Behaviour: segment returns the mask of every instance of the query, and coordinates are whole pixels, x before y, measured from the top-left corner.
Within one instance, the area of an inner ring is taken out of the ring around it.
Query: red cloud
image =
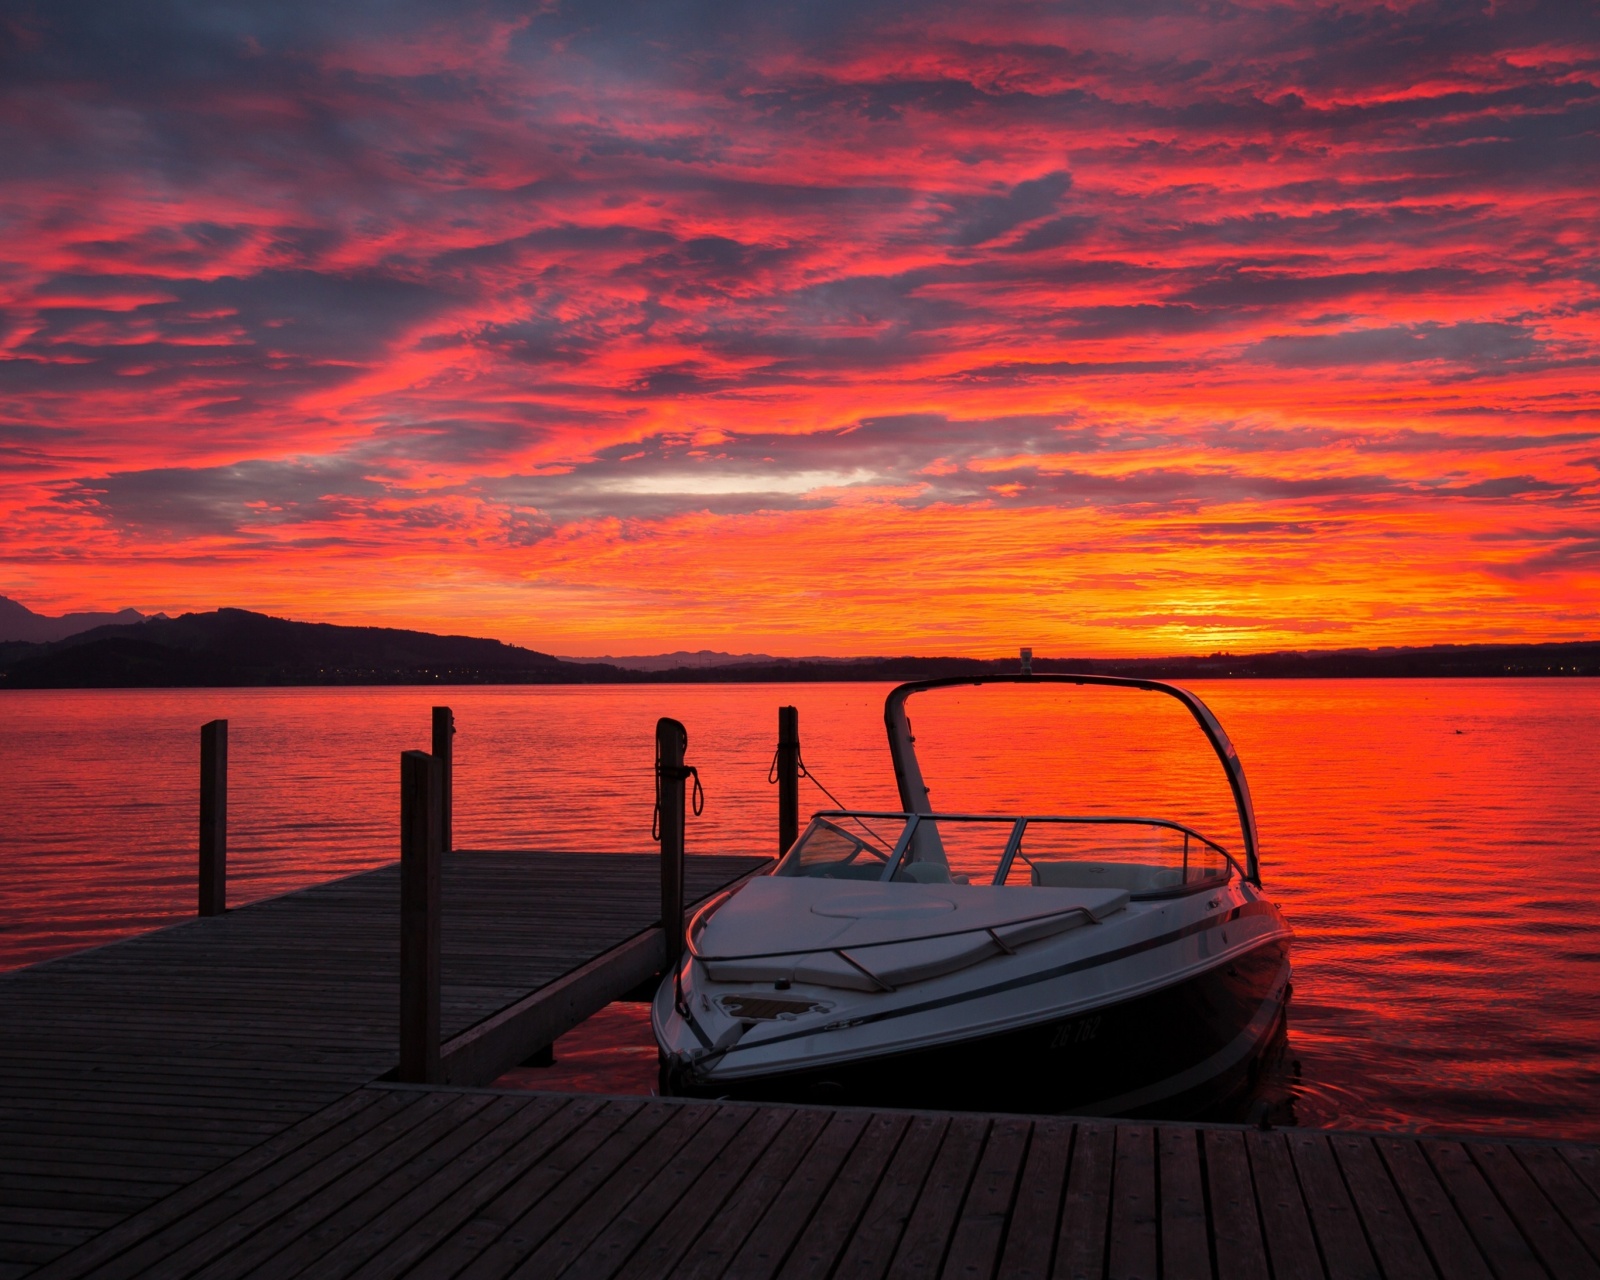
[[[228,25],[107,5],[37,20],[9,55],[0,104],[7,235],[0,250],[0,535],[18,594],[41,606],[201,607],[239,601],[302,616],[447,622],[570,652],[664,646],[883,651],[921,643],[931,619],[945,649],[1006,644],[1016,634],[1079,652],[1594,633],[1599,279],[1591,257],[1600,28],[1562,4],[1464,15],[1446,6],[1165,11],[1135,20],[1088,7],[929,10],[916,29],[868,4],[832,15],[747,6],[710,31],[687,8],[637,4],[591,20],[550,10],[516,22],[417,6],[376,25],[335,7],[245,6]]]

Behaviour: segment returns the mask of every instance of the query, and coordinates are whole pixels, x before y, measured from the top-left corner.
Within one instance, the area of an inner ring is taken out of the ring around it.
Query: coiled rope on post
[[[696,767],[687,765],[679,767],[666,766],[662,764],[659,738],[656,745],[655,776],[655,801],[652,819],[652,839],[659,840],[661,808],[662,782],[664,777],[671,781],[682,781],[692,778],[694,784],[691,792],[690,807],[694,816],[699,816],[703,813],[705,800],[702,784]],[[683,747],[687,748],[687,735],[685,731]]]

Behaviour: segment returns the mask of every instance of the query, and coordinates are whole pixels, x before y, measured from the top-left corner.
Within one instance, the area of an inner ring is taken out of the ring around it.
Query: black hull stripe
[[[1141,942],[989,986],[896,1009],[867,1014],[815,1028],[799,1030],[745,1045],[736,1044],[721,1052],[723,1056],[745,1049],[764,1048],[828,1031],[839,1030],[935,1010],[1029,986],[1111,963],[1158,948],[1247,916],[1276,914],[1270,903],[1257,901],[1233,909],[1221,917],[1211,917]],[[1258,940],[1246,953],[1283,936],[1274,934]]]

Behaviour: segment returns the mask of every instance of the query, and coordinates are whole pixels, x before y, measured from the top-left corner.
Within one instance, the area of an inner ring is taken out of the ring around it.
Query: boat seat
[[[1177,887],[1182,883],[1182,869],[1148,864],[1095,861],[1069,859],[1065,860],[1039,860],[1032,863],[1031,883],[1036,886],[1076,888],[1113,888],[1126,890],[1131,893],[1146,892]]]

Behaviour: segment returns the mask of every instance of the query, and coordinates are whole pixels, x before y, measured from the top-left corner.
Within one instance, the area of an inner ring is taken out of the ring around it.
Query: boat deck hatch
[[[719,1002],[725,1012],[732,1017],[753,1020],[775,1020],[787,1015],[796,1017],[814,1011],[825,1012],[832,1006],[804,999],[754,996],[723,996]]]

